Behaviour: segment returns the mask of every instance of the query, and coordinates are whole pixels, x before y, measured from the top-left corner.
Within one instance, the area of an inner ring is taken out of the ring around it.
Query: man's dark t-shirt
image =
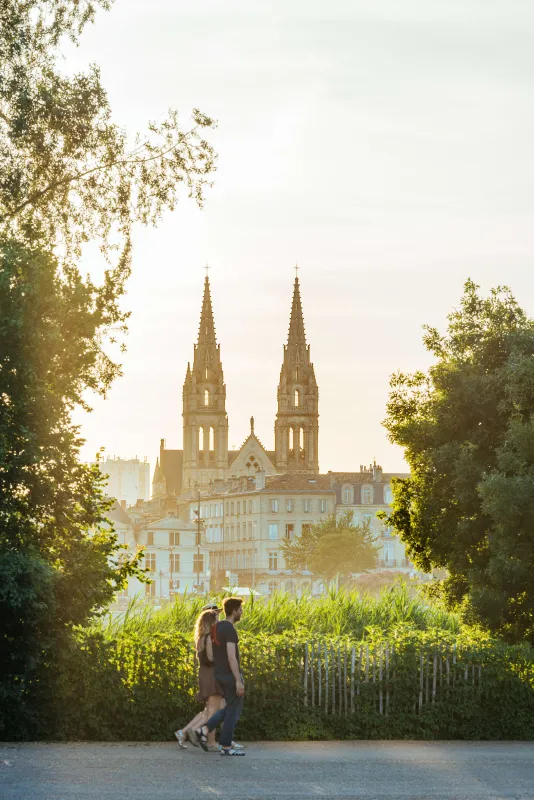
[[[239,668],[240,670],[240,662],[238,640],[238,634],[233,624],[228,621],[221,621],[216,624],[212,634],[212,640],[214,667],[215,677],[223,678],[232,676],[232,672],[229,663],[227,651],[227,643],[235,643],[236,647],[236,656]]]

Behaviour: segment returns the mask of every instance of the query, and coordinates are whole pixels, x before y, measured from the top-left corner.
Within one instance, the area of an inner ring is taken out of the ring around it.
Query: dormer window
[[[362,504],[368,504],[366,505],[372,504],[373,500],[373,488],[370,486],[362,486],[361,499]]]
[[[346,505],[352,505],[354,502],[354,488],[350,485],[344,485],[342,488],[342,503]]]

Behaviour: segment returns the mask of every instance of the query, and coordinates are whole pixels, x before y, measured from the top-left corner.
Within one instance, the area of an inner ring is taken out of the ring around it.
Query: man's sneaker
[[[245,745],[232,741],[231,747],[236,750],[243,750],[245,749]]]
[[[240,750],[233,747],[229,748],[221,748],[221,756],[245,756],[246,754],[243,749]]]
[[[175,733],[174,734],[178,742],[179,746],[183,749],[187,749],[187,745],[185,744],[186,740],[186,735],[182,729],[175,731]]]

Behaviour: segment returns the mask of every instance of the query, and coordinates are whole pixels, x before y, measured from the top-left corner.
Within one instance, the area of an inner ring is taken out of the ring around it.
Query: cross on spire
[[[299,264],[295,264],[295,268],[294,266],[295,272],[295,278],[298,279],[298,273],[300,269],[301,268],[297,265]]]
[[[208,264],[206,262],[206,266],[205,264],[204,268],[206,272],[206,278],[210,277],[208,275],[208,273],[210,268]]]

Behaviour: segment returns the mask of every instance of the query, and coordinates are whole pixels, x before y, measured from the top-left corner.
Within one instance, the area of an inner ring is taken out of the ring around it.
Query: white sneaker
[[[186,735],[182,729],[175,731],[175,733],[174,734],[178,742],[179,746],[183,749],[187,749],[187,745],[185,744],[186,740]]]

